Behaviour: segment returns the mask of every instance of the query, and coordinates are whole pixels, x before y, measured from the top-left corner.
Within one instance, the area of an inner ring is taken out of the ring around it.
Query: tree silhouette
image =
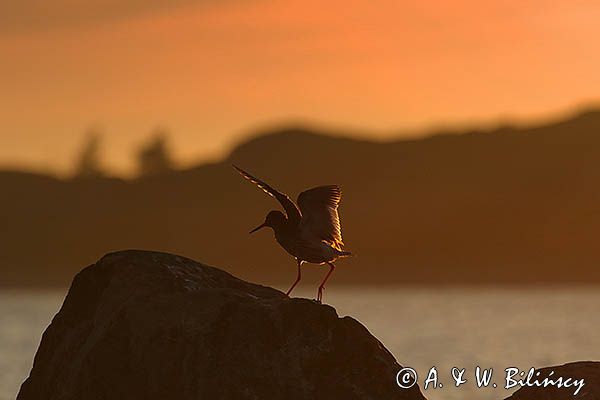
[[[160,174],[173,170],[173,163],[168,149],[167,140],[168,132],[164,129],[157,129],[154,132],[150,141],[140,147],[137,154],[138,164],[138,171],[140,176],[148,176]]]
[[[101,143],[101,135],[99,131],[94,129],[88,131],[86,140],[76,162],[75,171],[75,178],[85,178],[83,179],[96,178],[106,176],[106,173],[102,165],[100,153]]]

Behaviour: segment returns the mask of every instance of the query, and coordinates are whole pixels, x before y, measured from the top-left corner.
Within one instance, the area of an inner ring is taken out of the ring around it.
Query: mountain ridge
[[[107,252],[124,248],[150,248],[183,254],[193,258],[202,255],[209,264],[230,265],[234,274],[268,284],[293,281],[294,263],[266,232],[248,236],[247,231],[262,221],[269,210],[279,208],[276,202],[240,178],[230,166],[235,163],[293,197],[308,187],[334,183],[341,185],[344,195],[340,210],[345,243],[358,257],[341,262],[331,284],[475,284],[600,283],[600,271],[594,268],[600,261],[600,250],[596,249],[596,237],[600,227],[600,111],[588,111],[567,119],[534,126],[473,130],[459,134],[447,131],[426,138],[378,142],[319,135],[315,130],[297,127],[272,132],[240,143],[223,160],[165,174],[129,180],[110,178],[69,180],[28,173],[0,171],[0,182],[6,194],[0,200],[0,215],[5,227],[0,233],[0,286],[65,284],[77,267]],[[318,267],[306,267],[308,281],[318,281],[324,271]]]

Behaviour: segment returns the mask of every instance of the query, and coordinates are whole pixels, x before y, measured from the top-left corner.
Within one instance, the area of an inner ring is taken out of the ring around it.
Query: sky
[[[450,1],[417,0],[344,1],[282,0],[7,0],[0,3],[0,163],[1,167],[44,169],[61,174],[70,174],[76,154],[90,128],[102,132],[106,164],[120,174],[132,173],[134,152],[158,126],[170,131],[170,145],[181,166],[221,157],[236,143],[266,127],[301,123],[329,129],[343,129],[378,140],[414,134],[432,127],[486,124],[509,120],[532,121],[600,100],[600,2],[593,0]]]

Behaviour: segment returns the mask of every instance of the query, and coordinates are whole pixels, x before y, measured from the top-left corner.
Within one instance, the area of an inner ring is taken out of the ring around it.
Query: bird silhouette
[[[351,252],[342,250],[343,243],[342,239],[340,221],[337,209],[341,199],[341,189],[335,185],[319,186],[300,193],[297,200],[297,205],[285,194],[278,191],[263,181],[234,165],[233,167],[245,178],[255,184],[265,192],[279,201],[286,213],[273,210],[268,213],[264,222],[249,233],[253,233],[264,227],[269,227],[273,229],[276,241],[290,254],[295,257],[297,265],[297,278],[287,292],[288,297],[301,279],[301,266],[304,262],[329,265],[329,270],[319,286],[316,301],[322,302],[323,291],[327,281],[335,269],[334,263],[338,258],[350,256]]]

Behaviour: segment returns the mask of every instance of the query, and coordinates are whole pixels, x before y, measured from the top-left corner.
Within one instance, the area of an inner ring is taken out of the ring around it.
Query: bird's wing
[[[238,167],[234,165],[232,166],[245,178],[251,182],[255,184],[260,188],[266,193],[275,198],[280,202],[286,212],[288,219],[292,222],[299,223],[301,219],[301,214],[298,208],[288,196],[278,191],[263,181],[253,176],[247,172]]]
[[[302,228],[321,239],[326,241],[338,247],[343,245],[340,222],[337,209],[341,199],[341,191],[339,187],[335,185],[322,186],[307,190],[301,193],[298,197],[298,202],[302,215],[302,219],[301,224]]]

